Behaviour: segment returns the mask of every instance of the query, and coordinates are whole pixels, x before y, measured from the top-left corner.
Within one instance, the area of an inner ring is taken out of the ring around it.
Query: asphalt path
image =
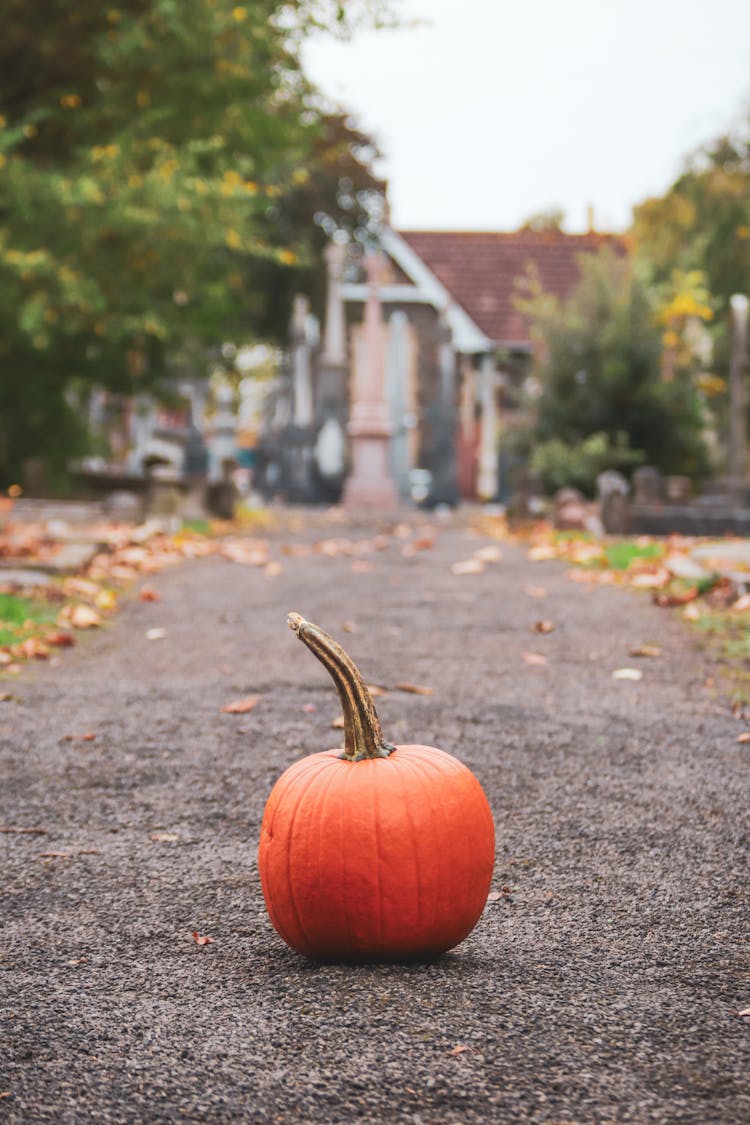
[[[455,575],[450,567],[488,543],[464,527],[440,528],[434,548],[404,555],[405,538],[356,556],[282,553],[328,534],[370,538],[368,529],[309,529],[273,537],[277,574],[215,558],[184,564],[149,581],[162,597],[151,604],[130,596],[113,622],[49,666],[36,665],[2,687],[15,697],[0,704],[0,821],[3,831],[0,942],[0,1120],[16,1123],[133,1122],[428,1123],[745,1123],[750,1120],[750,1018],[737,1014],[750,1007],[748,840],[750,751],[722,693],[721,678],[679,617],[652,606],[644,593],[573,583],[558,562],[528,563],[521,549],[503,545],[503,559],[478,574]],[[432,695],[393,690],[376,700],[385,736],[393,742],[436,745],[465,761],[484,785],[496,822],[497,850],[492,896],[476,929],[454,952],[431,964],[351,966],[311,964],[284,946],[268,922],[258,881],[256,851],[263,805],[275,780],[300,755],[340,745],[337,698],[324,671],[286,627],[290,609],[320,624],[345,644],[370,683],[425,685]],[[223,714],[222,705],[252,694],[261,698],[249,714]],[[662,646],[660,657],[634,658],[628,652],[642,642]],[[622,666],[642,670],[640,681],[612,677]],[[556,626],[546,635],[532,631],[541,618]]]

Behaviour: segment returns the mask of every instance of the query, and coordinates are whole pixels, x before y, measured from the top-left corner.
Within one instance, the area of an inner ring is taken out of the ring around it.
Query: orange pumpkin
[[[437,748],[415,745],[392,746],[383,739],[374,705],[362,677],[344,650],[320,628],[291,613],[288,623],[332,675],[343,705],[346,748],[310,755],[291,766],[275,784],[264,811],[258,860],[263,893],[273,926],[288,945],[308,957],[327,960],[394,959],[434,956],[455,946],[472,931],[486,903],[494,861],[494,828],[491,812],[480,784],[466,766]]]

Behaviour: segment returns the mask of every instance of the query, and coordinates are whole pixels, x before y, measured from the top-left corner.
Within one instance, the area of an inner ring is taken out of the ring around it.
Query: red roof
[[[596,233],[573,235],[553,230],[538,231],[525,229],[514,232],[398,231],[402,238],[406,241],[486,336],[496,343],[528,345],[530,341],[527,320],[514,306],[518,280],[525,276],[529,265],[533,267],[544,289],[559,298],[566,298],[579,278],[578,255],[598,250],[607,244],[620,254],[625,252],[624,240],[616,235]]]

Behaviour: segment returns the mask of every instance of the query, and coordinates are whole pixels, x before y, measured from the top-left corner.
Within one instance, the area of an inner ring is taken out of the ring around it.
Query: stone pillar
[[[456,358],[453,346],[451,329],[445,313],[440,315],[438,359],[439,373],[438,399],[430,409],[430,421],[432,432],[432,482],[427,502],[432,506],[443,505],[456,506],[459,500],[456,446],[457,431],[456,386]]]
[[[496,497],[499,483],[498,476],[498,455],[497,434],[498,420],[496,398],[497,373],[494,356],[489,353],[482,357],[480,371],[480,395],[481,411],[477,491],[480,499],[486,501],[493,501]]]
[[[292,358],[293,418],[294,425],[307,428],[313,421],[313,403],[310,361],[310,348],[308,340],[308,321],[310,316],[309,299],[303,295],[296,295],[294,299],[291,326]]]
[[[389,441],[392,429],[385,393],[382,304],[379,295],[379,279],[381,264],[379,256],[372,254],[365,259],[368,287],[364,321],[364,351],[363,362],[358,368],[352,394],[349,424],[348,428],[351,439],[352,471],[346,482],[343,497],[343,505],[351,510],[365,508],[394,511],[398,505],[398,495],[388,464]]]
[[[411,344],[408,317],[399,309],[390,316],[388,324],[386,356],[386,392],[391,414],[393,431],[390,444],[390,467],[401,498],[408,499],[410,495],[410,471],[412,467],[410,444],[413,413],[409,399],[409,381],[411,373]]]
[[[339,498],[345,474],[346,458],[345,424],[347,411],[347,381],[348,373],[344,303],[341,290],[343,270],[346,257],[346,244],[331,241],[325,252],[328,279],[323,342],[323,349],[317,364],[315,388],[315,422],[317,433],[314,450],[314,455],[319,481],[327,499],[334,500]]]
[[[732,497],[737,504],[743,504],[747,478],[747,462],[748,458],[746,366],[748,342],[748,297],[742,294],[734,294],[730,300],[732,319],[732,335],[729,380],[730,413],[729,418],[729,474]]]

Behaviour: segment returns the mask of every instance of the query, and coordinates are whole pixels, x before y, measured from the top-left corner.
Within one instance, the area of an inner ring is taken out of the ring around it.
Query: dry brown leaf
[[[72,742],[76,741],[91,742],[95,740],[97,736],[95,732],[89,731],[81,734],[68,734],[63,736],[60,740],[62,742]]]
[[[139,593],[139,599],[144,602],[155,602],[160,599],[160,595],[158,591],[148,586],[143,586]]]
[[[14,654],[25,659],[47,659],[50,654],[49,648],[44,642],[37,638],[31,637],[12,648]]]
[[[494,902],[499,901],[503,898],[502,894],[498,891],[491,891],[487,897],[487,902]]]
[[[737,742],[741,744],[750,743],[750,732],[742,732],[737,738]]]
[[[750,1007],[740,1010],[736,1013],[738,1017],[750,1017]]]
[[[458,1044],[447,1052],[449,1056],[457,1056],[471,1049],[469,1046],[462,1044]]]
[[[46,643],[55,647],[72,647],[75,643],[75,637],[70,632],[59,631],[46,636]]]
[[[194,942],[199,946],[203,946],[215,943],[215,939],[208,935],[202,936],[197,932],[193,932],[192,935]]]
[[[334,729],[345,729],[345,723],[343,715],[339,715],[332,721],[331,726]]]
[[[272,561],[267,563],[264,569],[264,573],[267,578],[275,578],[282,574],[283,570],[283,567],[281,563],[277,561]]]
[[[69,858],[70,853],[61,852],[53,851],[49,851],[51,852],[39,853],[39,858]]]
[[[47,835],[49,832],[45,829],[38,827],[14,826],[4,825],[0,827],[0,833],[4,834]]]
[[[179,841],[180,837],[178,833],[170,832],[155,832],[150,835],[150,840],[153,842],[167,842],[171,843]]]
[[[423,685],[419,685],[407,682],[403,682],[395,685],[395,689],[407,693],[421,695],[433,695],[433,688]]]
[[[534,652],[522,652],[522,658],[523,662],[531,666],[539,666],[546,665],[548,662],[546,656],[540,653]]]
[[[342,624],[341,629],[344,632],[351,634],[358,632],[359,628],[355,622],[347,621]]]
[[[367,684],[367,688],[371,696],[376,697],[382,697],[387,695],[387,690],[377,685],[371,684]]]
[[[167,630],[159,627],[148,629],[145,635],[147,640],[152,641],[163,639],[167,636]]]
[[[460,561],[452,564],[450,569],[452,574],[457,575],[461,575],[480,574],[484,572],[485,566],[483,562],[477,558]]]
[[[650,644],[640,644],[630,649],[629,654],[632,657],[658,657],[662,654],[662,650],[661,646]]]
[[[539,634],[547,634],[552,632],[556,627],[553,621],[546,619],[543,619],[536,621],[532,627],[532,631]]]
[[[245,714],[253,710],[256,705],[259,701],[260,696],[249,696],[229,702],[220,708],[221,712],[232,714]]]
[[[682,614],[683,619],[690,621],[696,621],[700,619],[701,615],[699,607],[695,604],[687,605]]]
[[[699,595],[698,587],[694,587],[686,592],[679,594],[670,594],[668,593],[654,594],[653,599],[654,603],[660,607],[671,607],[685,605],[695,600]]]
[[[13,658],[10,652],[6,650],[0,652],[0,667],[7,665],[11,663]]]
[[[0,702],[8,702],[14,700],[15,697],[12,692],[3,691],[5,692],[0,692]]]
[[[116,610],[117,606],[117,596],[113,590],[103,589],[94,598],[96,607],[104,612],[110,612]]]

